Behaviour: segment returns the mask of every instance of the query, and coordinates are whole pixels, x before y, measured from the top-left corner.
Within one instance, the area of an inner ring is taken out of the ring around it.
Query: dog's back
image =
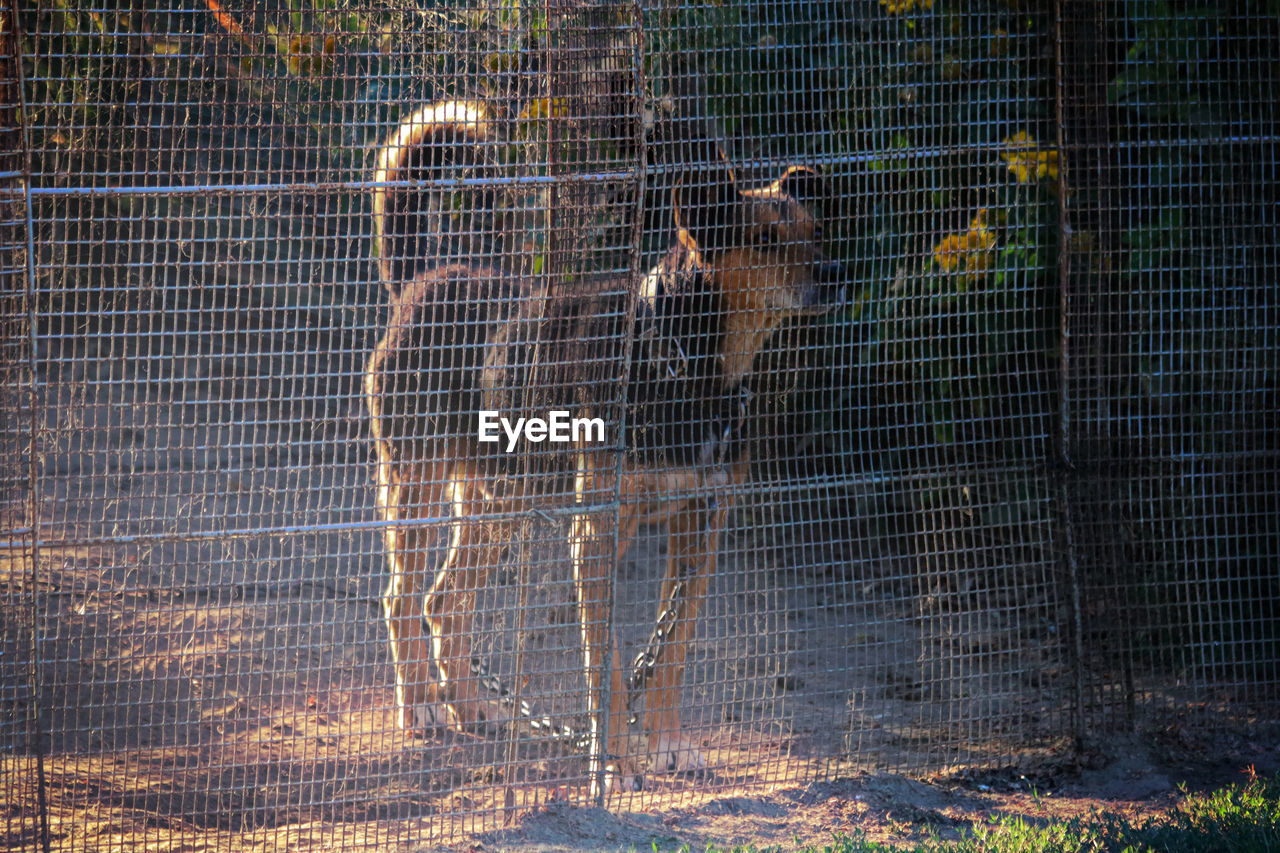
[[[570,492],[565,477],[572,472],[574,448],[563,444],[522,445],[518,453],[511,452],[504,435],[500,441],[480,441],[478,413],[497,412],[512,423],[558,411],[615,422],[618,416],[611,406],[622,378],[620,343],[625,337],[629,296],[597,286],[593,291],[545,295],[526,280],[488,267],[453,264],[424,271],[401,288],[394,302],[388,329],[369,365],[369,395],[379,401],[378,432],[399,460],[409,464],[431,459],[468,459],[493,481],[495,491],[512,491],[496,481],[529,474],[541,478],[521,487],[546,494]]]

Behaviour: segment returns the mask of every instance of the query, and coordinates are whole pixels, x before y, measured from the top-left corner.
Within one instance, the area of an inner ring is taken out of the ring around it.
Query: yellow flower
[[[1019,182],[1033,182],[1036,167],[1035,146],[1034,141],[1026,131],[1020,131],[1012,137],[1006,138],[1003,142],[1013,150],[1006,150],[1001,155]]]
[[[967,235],[969,249],[984,251],[993,247],[995,243],[995,237],[987,226],[988,214],[987,208],[979,210],[971,221]]]
[[[933,0],[880,0],[881,5],[883,6],[888,14],[905,14],[914,10],[917,6],[924,10],[931,9],[933,5]]]
[[[1047,178],[1052,181],[1056,181],[1059,173],[1059,152],[1055,149],[1049,149],[1038,153],[1038,168],[1037,175],[1041,178]]]
[[[1041,149],[1033,138],[1025,131],[1021,131],[1003,141],[1011,148],[1000,155],[1019,182],[1034,183],[1038,180],[1045,179],[1056,182],[1059,171],[1059,152],[1055,149]]]
[[[947,272],[954,271],[959,265],[967,246],[966,235],[952,234],[947,237],[934,248],[933,256],[936,264],[943,270]]]
[[[994,246],[994,238],[987,232],[986,236],[990,240],[979,247],[971,243],[970,251],[965,258],[965,268],[964,277],[966,281],[975,280],[985,275],[990,270],[992,259],[992,254],[989,250]]]
[[[987,224],[988,212],[985,208],[979,210],[971,221],[968,230],[962,234],[953,234],[946,237],[934,248],[933,257],[938,267],[949,274],[963,268],[963,280],[972,281],[986,274],[991,267],[992,251],[996,244],[996,237]]]

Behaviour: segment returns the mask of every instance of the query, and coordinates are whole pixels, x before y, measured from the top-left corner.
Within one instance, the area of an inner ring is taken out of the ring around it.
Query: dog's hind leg
[[[448,468],[444,465],[398,465],[385,447],[379,444],[377,504],[380,516],[387,525],[384,533],[389,571],[383,602],[395,677],[396,724],[402,729],[414,733],[428,733],[444,721],[442,709],[432,700],[435,680],[428,640],[423,624],[422,598],[430,575],[428,564],[433,543],[433,529],[427,519],[438,519],[449,510],[445,494],[448,481]]]
[[[515,527],[511,521],[486,515],[500,508],[484,491],[480,472],[458,464],[453,470],[449,490],[454,512],[447,556],[425,598],[426,619],[432,632],[434,659],[441,678],[431,689],[432,698],[446,705],[452,711],[454,726],[463,731],[491,719],[486,710],[489,706],[479,688],[480,677],[471,671],[472,658],[473,618],[476,607],[476,594],[505,554]]]

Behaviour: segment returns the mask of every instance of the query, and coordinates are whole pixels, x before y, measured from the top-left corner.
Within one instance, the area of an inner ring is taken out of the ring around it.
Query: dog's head
[[[847,278],[845,268],[825,254],[818,210],[825,193],[825,182],[815,170],[804,166],[792,166],[778,179],[762,189],[740,190],[729,166],[721,165],[681,182],[675,191],[674,206],[680,242],[697,256],[700,266],[713,277],[731,311],[772,315],[776,321],[793,314],[816,313],[830,309],[844,302]]]

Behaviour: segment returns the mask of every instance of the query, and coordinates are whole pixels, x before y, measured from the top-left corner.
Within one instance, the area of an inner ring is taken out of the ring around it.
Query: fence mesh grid
[[[1279,680],[1280,432],[1276,98],[1280,30],[1274,2],[1211,6],[1133,2],[749,2],[214,2],[125,10],[72,1],[0,6],[0,794],[5,848],[374,846],[452,842],[501,829],[550,800],[589,802],[609,774],[613,809],[655,808],[874,768],[956,774],[1068,765],[1123,731],[1155,732],[1168,750],[1231,752],[1274,731]],[[564,410],[601,420],[605,447],[524,440],[508,455],[472,441],[477,403],[513,418]],[[583,666],[584,630],[598,662],[616,644],[621,682]],[[630,662],[645,650],[658,661],[647,675]]]

